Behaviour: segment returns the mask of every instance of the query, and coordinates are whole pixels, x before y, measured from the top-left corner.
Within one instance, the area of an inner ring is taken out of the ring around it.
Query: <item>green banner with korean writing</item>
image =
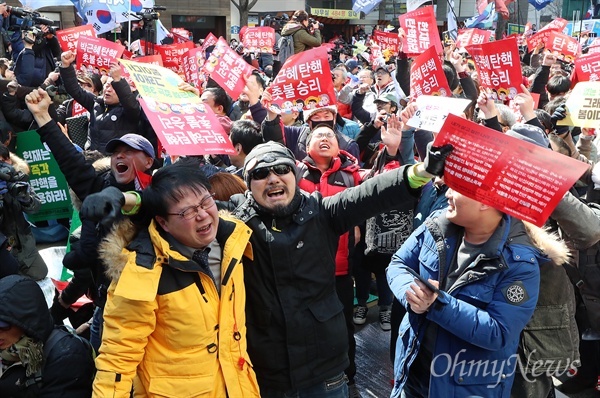
[[[525,31],[525,26],[516,24],[508,23],[508,36],[509,36],[513,34],[523,34]]]
[[[17,154],[28,163],[30,168],[29,181],[32,188],[34,188],[41,201],[40,211],[35,214],[28,214],[28,218],[31,222],[53,219],[66,218],[70,218],[72,213],[72,207],[67,182],[51,152],[41,141],[39,136],[35,130],[22,132],[17,135]]]

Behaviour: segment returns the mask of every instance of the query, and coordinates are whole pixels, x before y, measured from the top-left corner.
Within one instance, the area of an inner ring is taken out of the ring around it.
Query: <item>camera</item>
[[[140,12],[133,12],[132,14],[136,15],[139,18],[145,21],[159,20],[160,15],[161,14],[156,11],[163,11],[167,9],[165,6],[161,6],[155,5],[150,9],[145,9],[144,11]]]
[[[318,22],[313,18],[309,18],[308,21],[310,25],[313,25],[314,24]],[[320,23],[318,23],[318,25],[319,29],[323,29],[324,28],[324,24]]]
[[[34,24],[45,25],[50,26],[55,22],[50,19],[43,17],[39,12],[35,11],[29,11],[19,7],[7,6],[8,12],[16,17],[24,19],[23,26],[30,26]]]
[[[29,189],[29,185],[27,182],[27,175],[22,172],[18,172],[9,164],[0,161],[0,180],[7,181],[7,189],[9,194],[15,198],[24,197],[28,194]],[[2,209],[4,205],[3,199],[5,194],[0,194],[0,209]]]
[[[289,20],[289,18],[287,14],[283,14],[282,16],[276,16],[266,15],[263,20],[263,25],[261,26],[269,27],[273,28],[276,31],[280,31],[283,27]]]

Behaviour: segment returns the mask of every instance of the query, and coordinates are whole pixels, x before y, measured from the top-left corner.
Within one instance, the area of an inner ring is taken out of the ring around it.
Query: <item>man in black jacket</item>
[[[253,259],[245,259],[244,277],[246,285],[246,311],[248,348],[263,398],[276,398],[292,396],[348,397],[348,391],[344,370],[348,365],[348,345],[343,307],[337,296],[335,286],[335,256],[340,235],[369,218],[391,209],[401,201],[419,193],[419,189],[434,175],[442,174],[446,156],[450,153],[452,147],[436,148],[422,164],[402,167],[375,177],[354,188],[349,188],[333,196],[323,198],[319,192],[309,194],[299,189],[295,175],[295,157],[289,149],[275,142],[268,142],[257,146],[245,158],[244,175],[249,190],[244,194],[233,195],[229,203],[221,203],[252,229]],[[123,209],[132,210],[131,197],[104,192],[88,198],[82,208],[82,216],[93,218],[101,218],[120,209],[127,200],[128,205]]]

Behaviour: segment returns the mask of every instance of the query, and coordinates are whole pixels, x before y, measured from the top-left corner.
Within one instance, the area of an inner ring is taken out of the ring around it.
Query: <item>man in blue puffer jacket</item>
[[[391,290],[408,311],[400,327],[395,360],[395,384],[391,397],[434,397],[438,398],[475,396],[490,397],[509,397],[517,363],[516,353],[520,334],[532,315],[537,301],[539,289],[539,264],[547,259],[532,243],[523,222],[450,189],[446,193],[449,208],[436,212],[421,225],[393,257],[387,272]],[[437,295],[408,273],[409,267],[440,289]]]

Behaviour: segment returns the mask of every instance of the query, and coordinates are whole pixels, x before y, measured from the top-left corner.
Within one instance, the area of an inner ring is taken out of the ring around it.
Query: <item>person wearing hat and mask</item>
[[[56,121],[51,118],[48,111],[51,100],[45,90],[37,89],[26,96],[26,102],[39,127],[37,131],[42,141],[48,145],[75,196],[82,201],[90,194],[99,192],[108,187],[118,192],[143,189],[139,175],[146,175],[146,179],[150,178],[150,170],[154,163],[155,149],[147,139],[137,134],[126,134],[121,137],[108,142],[105,149],[110,151],[110,168],[97,174],[95,169],[75,147],[62,132]],[[96,351],[100,344],[102,317],[102,310],[106,296],[106,290],[110,282],[104,273],[103,265],[97,258],[96,250],[99,243],[110,229],[112,225],[99,225],[82,217],[82,225],[81,240],[89,243],[82,246],[83,254],[77,268],[89,268],[93,275],[97,276],[95,281],[98,293],[95,303],[97,307],[91,327],[91,341]]]
[[[93,378],[95,369],[92,351],[88,343],[81,338],[62,329],[55,329],[52,318],[48,310],[44,294],[36,282],[23,276],[11,275],[0,279],[0,358],[2,370],[0,378],[0,396],[8,398],[33,397],[45,398],[58,397],[90,398]]]
[[[251,229],[252,258],[245,258],[244,277],[246,288],[246,315],[248,334],[248,348],[263,398],[291,396],[347,397],[348,393],[344,371],[348,366],[348,344],[343,309],[335,290],[335,256],[340,236],[354,226],[375,215],[390,209],[400,201],[412,195],[434,175],[443,173],[444,162],[452,147],[434,148],[424,163],[404,167],[379,175],[360,185],[325,198],[318,192],[309,194],[299,189],[295,171],[295,156],[287,147],[275,142],[269,142],[256,146],[245,159],[244,177],[249,190],[244,194],[235,195],[224,205]],[[81,214],[98,219],[118,211],[126,202],[125,211],[132,209],[132,194],[116,195],[112,193],[90,196],[83,205]]]
[[[127,220],[118,223],[102,245],[102,256],[112,280],[104,313],[104,332],[99,354],[93,396],[129,398],[133,385],[134,397],[162,396],[183,397],[241,397],[258,398],[260,394],[251,362],[246,349],[246,334],[244,263],[254,255],[249,242],[252,231],[241,221],[219,214],[208,179],[194,161],[183,160],[159,169],[142,195],[147,215],[153,219],[139,227]]]

